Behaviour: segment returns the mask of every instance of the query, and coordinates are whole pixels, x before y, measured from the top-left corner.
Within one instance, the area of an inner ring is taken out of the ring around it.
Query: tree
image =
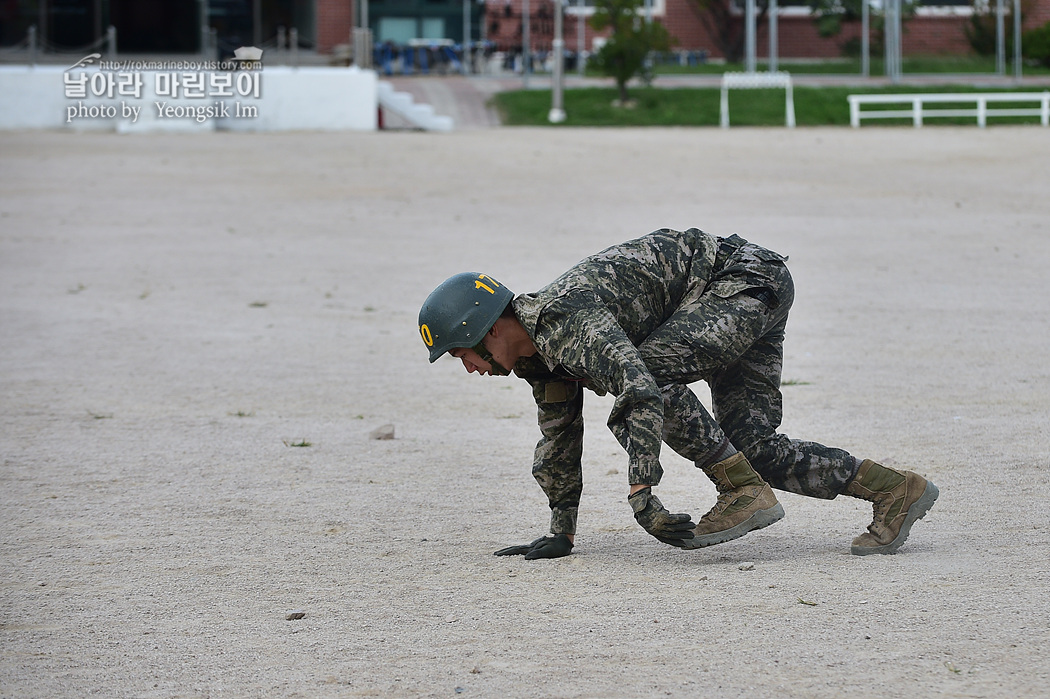
[[[739,63],[744,59],[745,40],[744,21],[739,9],[740,5],[732,0],[689,0],[705,29],[727,61]],[[756,0],[756,30],[762,26],[768,15],[768,0]]]
[[[820,36],[827,38],[841,34],[843,22],[860,22],[863,10],[863,0],[810,0],[810,8]],[[873,5],[869,7],[871,27],[875,35],[869,49],[871,53],[877,53],[883,50],[885,39],[885,19],[881,4],[877,7]],[[903,22],[914,17],[919,0],[903,0],[901,4],[901,18]],[[852,39],[841,46],[844,55],[860,55],[860,40]]]
[[[972,3],[973,11],[964,32],[974,52],[982,56],[994,56],[997,51],[997,19],[996,4],[985,0],[976,0]],[[1014,5],[1012,1],[1007,1],[1004,7],[1004,38],[1006,53],[1009,57],[1013,55],[1014,27]],[[1028,15],[1032,4],[1031,0],[1021,0],[1021,14],[1022,22]],[[1025,35],[1022,39],[1022,50],[1028,42]]]
[[[665,27],[656,21],[648,22],[639,14],[644,0],[595,0],[595,12],[590,21],[591,27],[600,31],[611,27],[611,36],[594,57],[594,62],[599,71],[615,80],[618,88],[620,104],[628,103],[627,82],[641,72],[648,54],[653,51],[668,51],[671,46],[670,36]]]

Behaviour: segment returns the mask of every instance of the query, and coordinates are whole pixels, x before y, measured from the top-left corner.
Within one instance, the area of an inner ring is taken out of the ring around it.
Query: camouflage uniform
[[[629,483],[656,485],[662,477],[659,455],[662,441],[699,466],[719,460],[728,443],[745,454],[757,472],[774,488],[828,500],[844,492],[858,465],[849,453],[812,442],[792,440],[776,432],[783,418],[780,385],[784,331],[793,296],[793,283],[782,256],[734,236],[723,240],[693,228],[680,232],[664,229],[586,258],[542,290],[513,298],[513,309],[539,352],[515,365],[514,372],[532,385],[542,437],[536,447],[533,474],[551,502],[551,533],[574,533],[582,488],[583,388],[617,396],[607,424],[629,456]],[[711,386],[713,417],[687,385],[702,379]]]

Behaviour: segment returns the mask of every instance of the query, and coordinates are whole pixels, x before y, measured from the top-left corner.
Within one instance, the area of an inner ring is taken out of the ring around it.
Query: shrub
[[[973,11],[964,29],[968,42],[975,53],[981,56],[994,56],[996,52],[996,3],[985,0],[971,0]],[[1013,56],[1014,24],[1014,10],[1012,2],[1008,2],[1004,8],[1005,51],[1007,56]],[[1022,20],[1028,15],[1034,2],[1030,0],[1021,0],[1020,7]],[[1022,36],[1022,44],[1027,43],[1027,39]]]
[[[1048,22],[1041,27],[1028,31],[1022,35],[1022,54],[1025,59],[1046,67],[1050,67],[1050,22]]]

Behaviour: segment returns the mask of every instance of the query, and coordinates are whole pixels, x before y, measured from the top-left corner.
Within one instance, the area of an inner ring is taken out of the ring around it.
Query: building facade
[[[973,52],[965,31],[974,12],[969,0],[925,0],[929,5],[918,8],[915,15],[905,22],[901,49],[905,55],[922,55],[967,54]],[[858,44],[861,31],[860,22],[844,22],[841,33],[832,37],[821,37],[807,3],[781,0],[777,18],[777,53],[780,58],[837,58],[846,54],[850,44]],[[495,8],[487,5],[485,17],[486,37],[502,51],[520,50],[524,3],[528,3],[531,51],[543,51],[550,48],[553,37],[552,3],[533,0],[497,0],[502,4]],[[724,54],[713,34],[712,17],[701,11],[696,0],[652,0],[651,11],[653,19],[663,23],[675,41],[675,48],[682,51],[701,52],[713,58],[725,58]],[[576,0],[568,0],[564,28],[565,47],[569,51],[591,51],[596,34],[585,22],[592,12],[585,4],[580,8]],[[1024,0],[1022,14],[1025,31],[1050,22],[1050,0]],[[768,57],[769,19],[762,14],[757,28],[756,53],[760,59]],[[741,37],[745,28],[742,2],[730,10],[729,31]],[[1012,34],[1012,19],[1007,19],[1006,32]],[[1006,0],[1007,11],[1011,6],[1010,0]]]
[[[319,12],[325,13],[327,23],[345,26],[341,39],[342,44],[348,41],[350,21],[350,3],[321,0],[0,0],[0,45],[15,45],[26,37],[30,27],[35,28],[39,48],[52,52],[71,52],[84,51],[105,41],[109,27],[116,29],[118,51],[122,53],[199,53],[213,30],[222,50],[248,45],[275,44],[279,35],[289,36],[292,28],[297,30],[301,49],[311,49],[319,47]],[[339,6],[345,6],[345,18],[339,17]]]
[[[116,28],[118,50],[123,53],[199,53],[208,32],[213,32],[225,54],[242,45],[272,47],[296,30],[300,48],[326,55],[351,42],[351,29],[366,24],[373,31],[374,43],[405,44],[412,40],[463,42],[465,11],[469,12],[470,40],[486,39],[497,50],[512,53],[521,51],[524,20],[528,17],[531,52],[541,53],[551,48],[554,28],[553,0],[228,0],[0,0],[0,45],[10,46],[24,40],[31,25],[43,50],[76,52],[102,42],[110,25]],[[973,11],[969,0],[922,0],[927,3],[904,25],[903,48],[905,55],[966,54],[972,51],[965,32]],[[847,43],[860,37],[859,22],[846,23],[838,36],[822,38],[804,0],[781,0],[778,16],[778,55],[783,58],[828,58],[842,56]],[[713,32],[710,14],[700,10],[696,0],[650,0],[651,17],[665,25],[681,51],[701,52],[712,58],[725,57]],[[591,51],[598,36],[585,22],[593,11],[588,0],[567,0],[564,33],[567,51]],[[1022,0],[1025,30],[1050,22],[1050,0]],[[734,0],[726,23],[732,32],[743,32],[742,0]],[[768,21],[759,21],[756,49],[760,59],[768,54]]]

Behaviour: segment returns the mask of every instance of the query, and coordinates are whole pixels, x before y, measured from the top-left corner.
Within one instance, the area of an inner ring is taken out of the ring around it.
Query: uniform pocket
[[[742,246],[727,259],[725,267],[717,273],[707,291],[723,298],[727,298],[742,293],[759,300],[771,310],[777,309],[781,302],[781,288],[787,275],[786,264],[786,257],[775,252],[749,243]]]
[[[544,386],[544,392],[543,403],[563,403],[575,398],[579,389],[577,382],[559,381],[549,381]]]

